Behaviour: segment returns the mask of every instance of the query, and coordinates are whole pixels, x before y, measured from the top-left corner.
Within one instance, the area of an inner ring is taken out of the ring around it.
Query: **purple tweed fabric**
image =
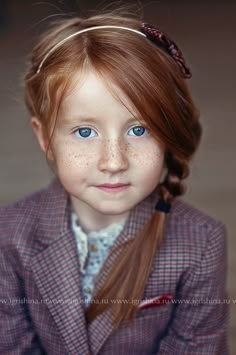
[[[168,294],[172,295],[175,302],[139,309],[133,323],[123,322],[117,330],[112,333],[112,318],[109,310],[95,319],[90,325],[86,324],[80,278],[78,257],[75,239],[70,227],[70,207],[68,197],[58,180],[54,180],[50,186],[10,206],[0,209],[0,354],[14,355],[23,354],[75,355],[100,354],[104,355],[139,354],[185,355],[194,354],[228,354],[226,335],[228,319],[228,305],[222,302],[228,297],[225,290],[226,272],[226,241],[224,225],[180,200],[174,203],[168,217],[164,242],[156,256],[151,274],[142,299],[149,299]],[[136,233],[152,215],[156,201],[156,196],[150,196],[138,206],[131,214],[123,232],[118,236],[102,269],[96,278],[94,293],[105,279],[117,255],[122,252],[122,245]]]

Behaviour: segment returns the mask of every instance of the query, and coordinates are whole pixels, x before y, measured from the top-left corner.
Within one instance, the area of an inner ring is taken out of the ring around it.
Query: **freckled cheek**
[[[136,184],[140,184],[140,186],[149,193],[154,190],[159,183],[160,183],[161,177],[162,172],[164,167],[164,151],[154,146],[149,148],[145,147],[137,152],[132,154],[133,156],[132,161],[135,173]]]
[[[88,169],[89,171],[94,164],[94,158],[95,156],[90,150],[77,147],[70,147],[65,145],[60,147],[60,149],[57,149],[56,158],[56,164],[63,169],[68,169],[71,171],[79,169],[80,171]]]
[[[160,148],[156,147],[152,147],[148,148],[149,147],[138,150],[133,149],[129,154],[130,155],[130,159],[133,160],[133,163],[142,167],[146,167],[149,171],[149,169],[158,170],[162,169],[164,160],[164,150]]]

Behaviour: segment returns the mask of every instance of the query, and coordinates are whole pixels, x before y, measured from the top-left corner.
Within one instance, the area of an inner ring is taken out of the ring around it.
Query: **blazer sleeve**
[[[17,274],[16,258],[11,255],[11,251],[9,251],[5,248],[1,247],[0,250],[0,354],[3,355],[30,354],[35,355],[44,354],[44,352],[41,348],[31,322],[29,313],[27,309],[27,305],[23,303],[24,299],[23,288],[23,282]]]
[[[177,292],[175,301],[176,305],[171,323],[165,336],[160,342],[159,347],[158,354],[161,355],[171,354],[180,355],[200,354],[204,355],[209,354],[217,354],[222,355],[228,354],[227,339],[228,311],[226,284],[227,257],[226,244],[226,232],[225,227],[221,222],[216,222],[209,235],[207,244],[199,263],[194,269],[185,276]]]

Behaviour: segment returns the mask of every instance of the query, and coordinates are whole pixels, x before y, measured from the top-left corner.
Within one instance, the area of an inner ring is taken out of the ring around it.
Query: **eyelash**
[[[93,138],[97,136],[97,134],[95,130],[91,128],[87,127],[82,127],[73,131],[73,134],[77,137],[83,139],[89,138]],[[150,132],[149,131],[146,127],[139,125],[141,126],[136,126],[131,128],[128,132],[132,131],[133,130],[138,128],[139,129],[144,129],[143,134],[139,135],[133,134],[129,136],[137,137],[141,137],[146,135]],[[81,131],[84,130],[90,131],[90,135],[92,131],[93,132],[96,134],[92,136],[89,135],[86,137],[81,136]],[[79,135],[77,135],[77,134],[79,131]]]

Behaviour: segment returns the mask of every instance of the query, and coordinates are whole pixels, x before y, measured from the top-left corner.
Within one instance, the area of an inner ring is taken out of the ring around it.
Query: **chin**
[[[132,207],[128,208],[127,207],[126,205],[125,207],[119,206],[114,206],[114,203],[111,205],[106,204],[106,206],[100,206],[95,209],[100,213],[104,214],[105,215],[118,215],[123,214],[128,212]]]

